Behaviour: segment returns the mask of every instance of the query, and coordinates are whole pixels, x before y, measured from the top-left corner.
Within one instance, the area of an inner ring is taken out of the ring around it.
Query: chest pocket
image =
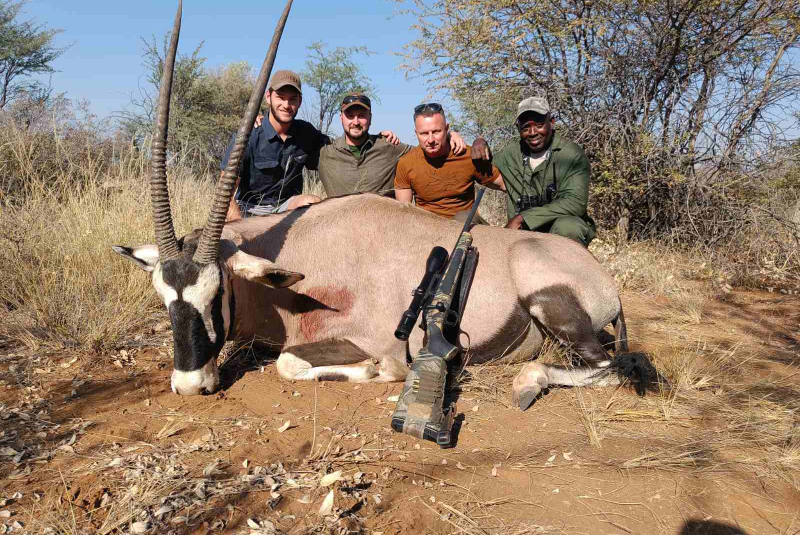
[[[253,161],[255,167],[260,171],[266,173],[271,173],[274,169],[279,167],[279,160],[275,157],[256,157]]]
[[[308,154],[302,150],[295,150],[291,155],[286,156],[286,160],[285,167],[289,167],[291,165],[298,165],[302,167],[305,163],[308,158]]]

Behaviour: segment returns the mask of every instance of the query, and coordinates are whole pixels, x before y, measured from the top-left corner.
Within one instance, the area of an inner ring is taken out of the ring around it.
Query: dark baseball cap
[[[344,111],[352,107],[356,106],[360,106],[367,109],[369,111],[371,111],[371,103],[370,99],[366,95],[359,93],[353,93],[348,95],[343,99],[341,107],[341,111]]]
[[[268,88],[271,90],[276,90],[286,86],[294,87],[299,93],[302,93],[300,76],[294,72],[287,70],[279,70],[272,75]]]

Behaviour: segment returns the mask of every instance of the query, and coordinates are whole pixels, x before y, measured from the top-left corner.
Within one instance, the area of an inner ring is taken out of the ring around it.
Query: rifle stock
[[[392,416],[391,426],[395,431],[403,432],[422,439],[434,441],[442,447],[452,446],[452,427],[456,408],[454,402],[445,410],[444,399],[447,371],[447,362],[459,354],[459,347],[448,340],[444,333],[445,325],[458,325],[460,318],[459,311],[453,309],[455,295],[459,290],[465,264],[476,265],[478,252],[472,247],[471,223],[483,194],[482,189],[478,195],[441,276],[437,281],[439,271],[431,272],[436,266],[432,260],[437,248],[432,251],[427,263],[425,277],[420,285],[413,293],[414,297],[408,310],[404,312],[395,334],[400,340],[407,340],[421,309],[423,313],[423,322],[426,333],[426,343],[420,350],[413,362],[396,409]],[[462,309],[465,303],[458,303]],[[466,297],[467,291],[460,294]],[[472,282],[470,276],[466,283]]]

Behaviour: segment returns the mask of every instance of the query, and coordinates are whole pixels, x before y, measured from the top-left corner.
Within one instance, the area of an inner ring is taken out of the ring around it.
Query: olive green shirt
[[[556,186],[556,192],[551,202],[543,206],[530,208],[521,213],[528,228],[532,230],[550,224],[563,215],[580,217],[589,224],[594,235],[595,225],[587,211],[590,171],[590,164],[582,148],[575,143],[554,133],[547,158],[532,170],[525,158],[521,140],[509,144],[496,157],[493,162],[502,174],[508,195],[507,209],[509,220],[517,214],[516,200],[525,194],[544,197],[547,185],[554,182]]]
[[[358,157],[353,153],[343,134],[333,142],[321,149],[319,167],[320,179],[328,197],[363,192],[383,193],[393,190],[396,166],[399,158],[411,150],[411,146],[401,143],[397,145],[390,144],[381,135],[369,135],[367,141],[360,146],[360,152]]]

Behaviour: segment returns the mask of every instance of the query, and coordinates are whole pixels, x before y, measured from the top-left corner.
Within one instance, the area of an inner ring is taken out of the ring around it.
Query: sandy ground
[[[391,432],[388,420],[401,384],[290,383],[280,380],[268,356],[243,350],[223,368],[224,390],[212,396],[183,398],[169,392],[171,333],[147,333],[111,355],[100,356],[72,351],[32,351],[0,338],[0,525],[1,533],[371,533],[389,535],[412,533],[725,534],[800,533],[800,478],[787,461],[770,462],[771,455],[798,459],[798,374],[800,362],[797,297],[735,290],[724,298],[706,302],[700,323],[677,326],[668,316],[669,302],[630,292],[623,296],[633,349],[665,354],[691,350],[711,368],[728,353],[734,380],[711,376],[707,389],[695,384],[698,399],[688,402],[657,395],[640,398],[628,389],[552,389],[524,413],[511,405],[510,382],[519,367],[467,368],[458,390],[458,440],[455,448],[446,449]],[[728,398],[746,410],[763,401],[776,413],[776,425],[789,426],[785,448],[763,441],[745,426],[737,429],[714,401],[726,388],[742,395]],[[334,501],[330,516],[318,514],[331,489]],[[321,476],[339,471],[341,480],[320,487]]]

